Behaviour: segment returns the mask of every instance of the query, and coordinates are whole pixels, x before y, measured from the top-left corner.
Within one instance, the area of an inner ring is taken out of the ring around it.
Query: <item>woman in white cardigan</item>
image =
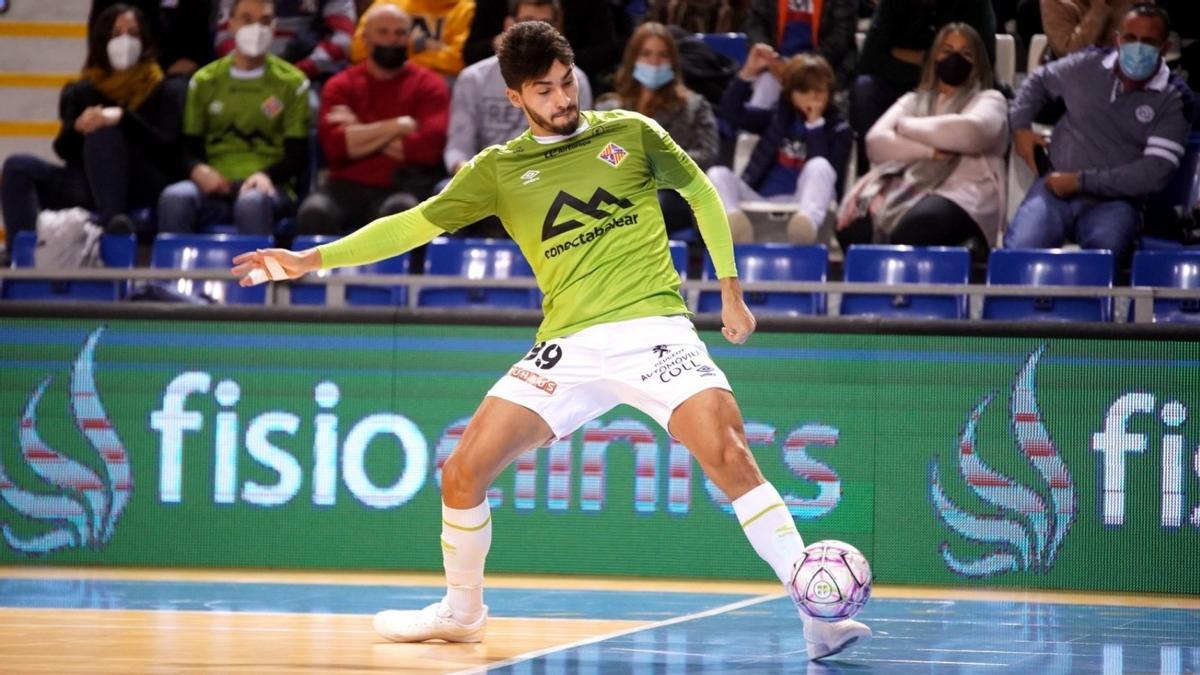
[[[900,98],[875,124],[866,136],[866,148],[873,169],[855,185],[840,209],[837,237],[844,248],[857,243],[885,243],[923,246],[958,245],[982,237],[993,248],[1004,219],[1004,155],[1008,145],[1007,100],[993,85],[992,67],[979,34],[965,23],[950,23],[940,30],[929,52],[918,88]]]

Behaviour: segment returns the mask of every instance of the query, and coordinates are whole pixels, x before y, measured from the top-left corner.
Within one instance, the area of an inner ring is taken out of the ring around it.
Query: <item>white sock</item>
[[[478,619],[483,610],[482,595],[485,560],[491,541],[491,526],[490,507],[486,499],[481,504],[469,509],[453,509],[443,503],[442,510],[443,520],[441,534],[441,545],[448,588],[447,599],[456,619],[464,623],[472,623]]]
[[[796,528],[794,521],[780,495],[770,482],[765,482],[732,501],[732,505],[745,534],[757,554],[770,565],[782,583],[790,583],[793,564],[803,555],[804,543]]]

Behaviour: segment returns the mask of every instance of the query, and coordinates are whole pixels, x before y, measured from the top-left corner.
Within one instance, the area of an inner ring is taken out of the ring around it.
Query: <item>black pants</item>
[[[297,221],[298,234],[313,235],[341,235],[356,230],[372,220],[411,208],[418,203],[415,196],[398,188],[369,186],[342,180],[330,179],[320,189],[305,199],[298,212]]]
[[[887,243],[894,245],[929,246],[959,246],[973,239],[982,239],[986,243],[983,233],[970,215],[955,203],[943,197],[931,194],[924,197],[905,214],[893,230]],[[837,233],[837,239],[844,250],[856,244],[867,244],[872,242],[874,227],[869,217],[861,217]]]

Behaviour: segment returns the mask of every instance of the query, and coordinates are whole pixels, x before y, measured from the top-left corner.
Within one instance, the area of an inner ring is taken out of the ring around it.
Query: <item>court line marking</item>
[[[492,669],[506,667],[527,661],[556,652],[563,651],[601,642],[643,631],[655,629],[704,618],[787,597],[786,591],[767,595],[749,598],[713,608],[707,610],[587,638],[563,645],[545,648],[522,654],[494,663],[454,672],[450,675],[466,675],[486,672]]]

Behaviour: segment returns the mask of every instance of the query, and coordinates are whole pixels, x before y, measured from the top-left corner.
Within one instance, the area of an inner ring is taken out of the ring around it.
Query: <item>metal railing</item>
[[[1151,323],[1154,299],[1184,299],[1200,301],[1200,289],[1141,287],[1027,286],[963,284],[940,284],[836,282],[795,282],[754,282],[742,284],[745,292],[823,293],[830,297],[832,307],[844,294],[921,295],[968,296],[971,310],[967,316],[978,317],[984,297],[1108,298],[1129,300],[1134,323]],[[318,276],[312,275],[296,281],[268,284],[266,298],[267,306],[290,306],[290,286],[295,285],[323,285],[327,287],[325,307],[345,308],[345,286],[404,286],[408,288],[407,307],[417,308],[420,290],[428,287],[536,289],[536,281],[530,277],[503,279],[472,279],[451,275],[395,275],[364,274]],[[176,281],[182,279],[235,282],[240,278],[226,271],[205,269],[181,270],[146,268],[84,268],[58,271],[30,268],[0,268],[0,283],[9,280],[74,281]],[[719,281],[684,280],[681,286],[690,308],[696,310],[700,291],[720,291]]]

